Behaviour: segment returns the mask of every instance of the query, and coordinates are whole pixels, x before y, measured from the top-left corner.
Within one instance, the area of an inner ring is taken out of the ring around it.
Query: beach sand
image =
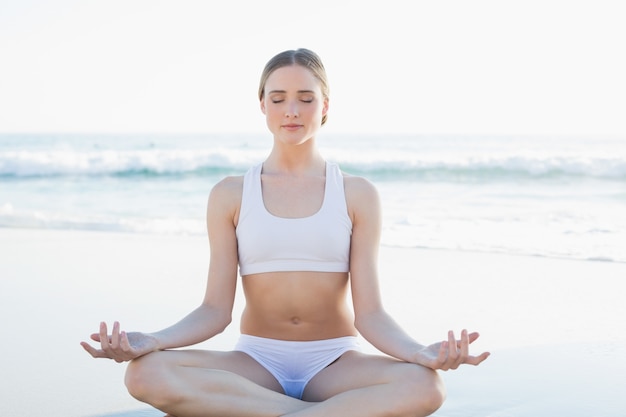
[[[493,354],[483,365],[442,373],[448,388],[448,400],[435,416],[493,417],[552,416],[626,416],[626,381],[626,305],[623,301],[626,264],[431,250],[382,248],[380,263],[382,292],[389,312],[416,338],[425,344],[446,338],[447,329],[479,331],[482,336],[472,347],[475,353],[488,349]],[[153,331],[173,323],[194,308],[202,299],[208,262],[208,242],[202,237],[135,235],[103,232],[0,229],[0,316],[2,320],[0,414],[13,417],[159,416],[163,414],[131,398],[123,386],[124,364],[92,359],[78,344],[96,330],[100,321],[120,320],[123,329]],[[213,349],[231,349],[238,334],[237,319],[242,305],[240,292],[233,323],[224,333],[200,346]],[[374,350],[364,342],[366,351]]]

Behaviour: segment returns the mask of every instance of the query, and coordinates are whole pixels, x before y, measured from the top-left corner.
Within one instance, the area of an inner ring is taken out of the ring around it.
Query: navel
[[[295,325],[299,325],[301,321],[299,317],[295,316],[291,318],[291,323]]]

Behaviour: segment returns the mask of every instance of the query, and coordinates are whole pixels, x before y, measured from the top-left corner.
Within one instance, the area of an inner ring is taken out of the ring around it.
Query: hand
[[[461,331],[461,339],[457,341],[452,331],[448,331],[448,341],[439,342],[426,347],[419,351],[416,358],[416,362],[434,370],[445,370],[456,369],[463,364],[478,365],[488,357],[490,353],[484,352],[478,356],[469,355],[469,345],[479,337],[479,333],[474,333],[468,334],[467,330]]]
[[[125,361],[129,361],[153,351],[157,350],[158,344],[157,340],[151,335],[136,332],[128,333],[120,330],[120,326],[118,322],[114,323],[111,336],[107,335],[107,326],[103,321],[100,325],[100,332],[91,335],[91,339],[100,343],[102,349],[97,349],[86,342],[81,342],[81,346],[94,358],[107,358],[112,359],[119,363]]]

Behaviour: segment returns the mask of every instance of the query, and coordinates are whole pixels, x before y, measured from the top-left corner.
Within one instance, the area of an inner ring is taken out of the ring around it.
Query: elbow
[[[231,324],[232,320],[232,310],[225,308],[221,308],[212,308],[213,312],[212,316],[214,321],[212,326],[217,333],[221,333]]]
[[[354,325],[358,332],[364,335],[371,329],[375,330],[385,323],[385,318],[386,314],[383,309],[373,309],[366,312],[355,312]]]
[[[356,316],[353,323],[355,328],[356,328],[359,333],[361,332],[361,324],[362,320],[360,320],[358,316]]]
[[[208,332],[210,337],[216,334],[222,333],[230,324],[232,321],[232,311],[226,308],[223,308],[209,304],[202,304],[198,309],[202,318],[201,321],[202,331]]]
[[[211,328],[213,334],[220,334],[229,326],[232,321],[232,314],[227,311],[216,310],[218,311],[213,310],[213,312],[210,325],[206,328]]]
[[[232,314],[228,313],[229,314],[224,314],[223,317],[221,317],[219,329],[219,333],[222,333],[232,322]]]
[[[354,321],[354,326],[359,333],[362,334],[367,333],[367,327],[368,320],[364,317],[361,315],[356,315]]]

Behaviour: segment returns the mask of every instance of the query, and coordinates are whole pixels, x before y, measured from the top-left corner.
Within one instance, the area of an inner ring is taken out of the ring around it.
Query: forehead
[[[314,91],[321,90],[320,82],[310,70],[300,65],[293,65],[282,67],[275,70],[270,74],[266,81],[265,90],[269,92],[276,90],[310,90]]]

